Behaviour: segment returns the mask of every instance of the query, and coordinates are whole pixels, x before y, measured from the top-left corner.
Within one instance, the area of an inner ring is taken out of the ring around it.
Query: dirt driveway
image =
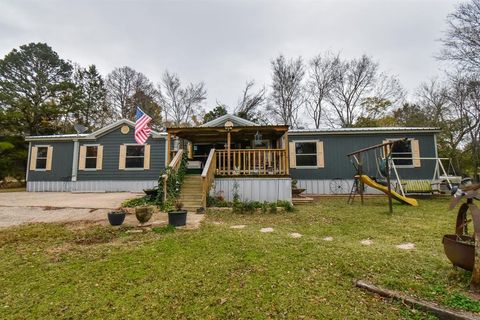
[[[43,193],[27,192],[10,192],[8,193],[0,193],[0,227],[7,227],[26,223],[43,222],[68,222],[85,220],[90,221],[105,221],[107,212],[112,209],[118,208],[124,200],[139,196],[142,194],[130,193],[73,193],[47,192]]]

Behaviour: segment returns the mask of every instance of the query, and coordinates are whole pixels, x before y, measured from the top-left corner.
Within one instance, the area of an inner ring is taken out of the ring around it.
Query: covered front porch
[[[168,141],[174,141],[167,146],[168,163],[172,159],[176,152],[181,149],[188,153],[189,167],[193,169],[197,167],[200,172],[210,173],[216,176],[289,176],[288,141],[287,131],[289,126],[236,126],[231,122],[227,121],[223,127],[176,127],[167,129]]]

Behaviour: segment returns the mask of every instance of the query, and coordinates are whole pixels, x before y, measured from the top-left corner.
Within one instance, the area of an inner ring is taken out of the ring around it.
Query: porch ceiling
[[[167,128],[167,132],[177,137],[196,143],[203,143],[225,141],[227,134],[227,129],[220,127],[191,127],[177,128]],[[250,126],[246,127],[233,127],[230,131],[232,141],[247,140],[252,140],[258,130],[262,135],[262,139],[271,139],[275,140],[278,139],[288,131],[288,126]]]

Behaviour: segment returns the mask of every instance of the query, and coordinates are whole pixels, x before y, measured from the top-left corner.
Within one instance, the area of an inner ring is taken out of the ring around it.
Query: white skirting
[[[233,200],[234,188],[235,181],[238,184],[238,193],[242,201],[250,200],[251,201],[265,201],[272,202],[280,200],[284,200],[291,201],[291,178],[259,178],[215,178],[214,185],[211,192],[212,195],[222,193],[225,200],[229,201]]]
[[[141,192],[145,189],[152,188],[159,183],[155,180],[141,180],[137,181],[64,181],[27,181],[27,191],[32,192]]]
[[[305,194],[349,194],[352,188],[354,181],[353,179],[335,179],[313,180],[305,180],[297,180],[297,188],[302,188],[306,189],[304,193]],[[382,194],[382,192],[376,189],[366,186],[365,191],[366,194]]]

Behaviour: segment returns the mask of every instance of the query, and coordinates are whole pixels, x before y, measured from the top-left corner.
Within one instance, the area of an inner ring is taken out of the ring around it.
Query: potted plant
[[[297,187],[297,181],[296,179],[292,179],[291,183],[292,189],[292,195],[294,196],[298,196],[305,191],[305,189]]]
[[[137,219],[140,223],[141,226],[144,226],[151,218],[153,214],[153,210],[152,206],[140,206],[135,208],[135,214]]]
[[[120,225],[124,222],[126,214],[124,210],[119,209],[119,210],[110,211],[108,214],[108,218],[109,222],[112,226],[116,226]]]
[[[186,226],[187,211],[183,209],[183,203],[177,201],[176,200],[174,204],[175,210],[169,210],[168,213],[168,224],[175,226],[175,227],[180,226]]]

